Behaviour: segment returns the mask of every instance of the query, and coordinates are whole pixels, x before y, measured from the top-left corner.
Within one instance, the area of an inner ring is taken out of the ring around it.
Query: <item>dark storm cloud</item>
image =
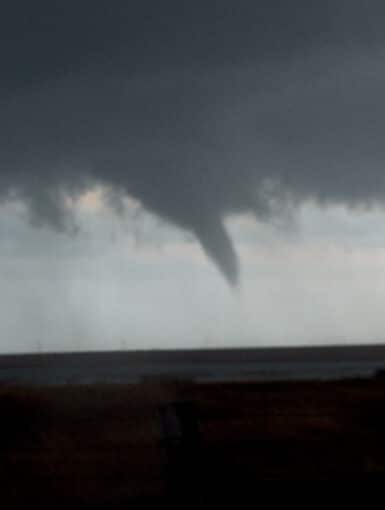
[[[87,67],[108,66],[111,61],[130,75],[146,70],[159,70],[169,66],[185,66],[222,63],[249,57],[262,56],[266,53],[285,53],[322,36],[318,28],[328,29],[330,22],[327,8],[317,6],[319,2],[298,0],[294,8],[284,1],[238,2],[223,0],[207,2],[199,1],[195,2],[176,0],[162,2],[130,0],[116,0],[112,2],[89,0],[74,1],[38,0],[33,2],[13,0],[2,2],[0,24],[3,43],[0,49],[0,59],[3,71],[3,86],[19,87]]]
[[[284,0],[253,2],[182,2],[143,2],[40,1],[2,2],[0,17],[1,107],[0,142],[0,193],[4,196],[16,194],[26,200],[36,221],[47,221],[63,229],[67,223],[65,194],[77,194],[97,181],[139,199],[147,208],[194,233],[231,283],[237,283],[237,259],[223,223],[226,214],[253,210],[259,217],[268,217],[285,204],[311,197],[323,202],[338,201],[354,205],[384,200],[385,194],[383,133],[385,126],[385,105],[382,97],[385,83],[385,46],[382,35],[385,12],[383,2]]]

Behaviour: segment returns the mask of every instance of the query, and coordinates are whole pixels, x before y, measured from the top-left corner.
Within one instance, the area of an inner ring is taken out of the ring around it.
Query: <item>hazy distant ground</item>
[[[135,383],[148,379],[179,379],[201,381],[233,381],[262,380],[335,379],[347,377],[363,377],[370,376],[381,370],[385,370],[385,346],[374,345],[370,346],[355,346],[253,349],[154,351],[130,351],[13,355],[0,355],[0,383],[20,383],[52,385],[57,384],[122,383]]]

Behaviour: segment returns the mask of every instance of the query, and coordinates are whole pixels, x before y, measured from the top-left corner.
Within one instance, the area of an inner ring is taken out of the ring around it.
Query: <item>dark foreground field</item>
[[[28,504],[46,504],[55,508],[75,503],[90,504],[102,503],[126,505],[131,502],[151,500],[161,502],[166,498],[179,498],[181,503],[199,498],[208,493],[219,500],[235,494],[240,498],[253,496],[257,498],[256,482],[262,480],[385,479],[385,379],[378,377],[373,379],[332,382],[249,383],[203,384],[151,382],[135,385],[101,385],[28,388],[5,386],[0,389],[0,444],[1,450],[0,467],[1,499],[3,508]]]

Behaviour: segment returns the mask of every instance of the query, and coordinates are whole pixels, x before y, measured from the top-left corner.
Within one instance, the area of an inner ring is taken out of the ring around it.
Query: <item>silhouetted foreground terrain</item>
[[[127,504],[132,501],[182,497],[197,498],[208,493],[221,499],[240,490],[239,497],[257,497],[255,483],[260,480],[343,479],[385,479],[385,379],[379,377],[371,379],[319,382],[196,384],[184,383],[151,382],[135,385],[101,385],[45,387],[21,387],[4,386],[0,389],[1,441],[0,477],[2,486],[2,501],[8,504],[48,504],[57,508],[58,504],[91,503]]]

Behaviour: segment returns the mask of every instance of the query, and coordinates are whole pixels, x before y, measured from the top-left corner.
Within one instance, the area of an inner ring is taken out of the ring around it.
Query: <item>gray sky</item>
[[[383,131],[385,127],[385,42],[383,31],[385,8],[382,1],[228,1],[67,2],[37,1],[3,1],[0,10],[1,113],[0,134],[1,338],[3,350],[196,346],[383,340],[384,257],[383,210],[385,191]]]

